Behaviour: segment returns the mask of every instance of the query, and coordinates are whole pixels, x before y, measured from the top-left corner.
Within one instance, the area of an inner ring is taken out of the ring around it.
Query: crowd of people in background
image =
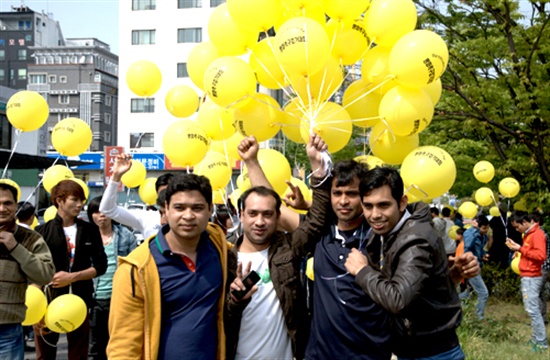
[[[467,224],[450,208],[437,209],[422,202],[409,204],[399,172],[389,167],[370,168],[352,159],[331,164],[323,155],[327,147],[321,138],[313,134],[306,148],[312,171],[309,181],[313,194],[311,203],[306,201],[298,188],[289,183],[290,192],[283,199],[275,192],[257,160],[259,145],[254,137],[246,137],[237,148],[246,166],[252,187],[241,195],[237,208],[213,205],[211,184],[206,177],[188,173],[163,175],[156,180],[158,211],[129,211],[115,203],[121,177],[131,168],[131,156],[123,153],[116,158],[111,178],[103,195],[87,203],[88,223],[78,218],[86,200],[82,187],[72,180],[62,180],[51,190],[51,200],[57,211],[55,218],[30,230],[35,215],[32,205],[20,202],[17,188],[8,179],[0,181],[0,359],[23,359],[24,333],[21,324],[25,316],[25,290],[28,284],[42,288],[50,301],[69,292],[83,298],[89,311],[83,324],[67,335],[69,359],[108,359],[131,358],[158,359],[194,358],[207,359],[392,359],[465,359],[456,331],[462,321],[462,302],[473,292],[477,294],[476,314],[482,322],[490,292],[481,274],[481,264],[493,260],[504,270],[515,255],[521,254],[519,266],[525,309],[531,318],[533,333],[530,343],[535,352],[549,348],[543,323],[547,318],[543,288],[550,270],[550,245],[536,215],[515,211],[509,216],[490,219],[480,213]],[[59,334],[48,329],[42,320],[33,327],[37,359],[55,359]],[[131,230],[139,230],[146,239],[139,245]],[[312,263],[312,277],[306,276],[306,262]],[[460,294],[456,289],[465,282],[467,287]],[[307,210],[306,216],[289,209]],[[456,226],[455,237],[449,231]]]

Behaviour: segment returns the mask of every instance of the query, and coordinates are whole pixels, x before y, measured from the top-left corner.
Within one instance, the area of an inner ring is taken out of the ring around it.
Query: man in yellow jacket
[[[166,190],[166,216],[168,223],[161,228],[156,236],[152,236],[129,255],[119,259],[119,266],[114,277],[109,327],[110,337],[107,353],[109,359],[176,359],[180,358],[225,359],[225,338],[223,326],[223,303],[227,282],[227,244],[222,229],[208,222],[212,212],[212,189],[207,178],[193,174],[182,174],[174,177]]]

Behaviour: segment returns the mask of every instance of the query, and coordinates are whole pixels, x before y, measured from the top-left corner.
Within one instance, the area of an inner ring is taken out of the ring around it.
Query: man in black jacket
[[[107,266],[107,261],[98,227],[77,218],[82,208],[85,198],[84,191],[79,184],[71,180],[63,180],[53,187],[51,193],[51,201],[57,209],[57,216],[45,224],[38,226],[35,230],[43,236],[51,251],[56,270],[55,274],[46,292],[50,301],[59,296],[71,292],[84,300],[88,308],[91,308],[93,300],[93,283],[92,279],[105,273]],[[83,324],[78,328],[67,334],[69,359],[87,358],[89,339],[89,320],[87,316]],[[37,359],[55,359],[59,334],[54,332],[48,333],[47,329],[37,325],[35,329],[35,339]]]
[[[448,261],[443,243],[430,223],[429,207],[425,204],[417,203],[408,208],[402,179],[396,170],[384,167],[376,167],[368,172],[361,182],[360,191],[364,214],[372,229],[367,242],[367,256],[356,249],[352,250],[345,263],[347,270],[355,276],[355,280],[370,297],[394,316],[394,324],[392,328],[393,342],[392,350],[400,359],[431,358],[461,360],[464,356],[456,332],[462,317],[460,301],[456,292],[450,272],[466,276],[470,275],[462,273],[462,265],[469,261],[466,256],[455,259],[455,266],[449,270]]]

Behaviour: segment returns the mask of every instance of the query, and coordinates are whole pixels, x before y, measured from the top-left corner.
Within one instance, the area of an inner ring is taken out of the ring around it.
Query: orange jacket
[[[521,257],[519,264],[520,276],[523,277],[535,277],[542,276],[542,265],[546,259],[546,237],[544,232],[540,228],[538,224],[535,224],[526,232],[523,240],[523,244],[520,249]]]

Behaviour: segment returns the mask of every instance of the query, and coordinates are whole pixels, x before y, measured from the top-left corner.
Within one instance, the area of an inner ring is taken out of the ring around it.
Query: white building
[[[162,140],[165,130],[170,124],[178,119],[169,113],[165,106],[165,95],[174,86],[183,84],[193,86],[200,97],[203,92],[194,86],[187,74],[186,62],[189,54],[196,44],[208,40],[207,22],[214,8],[225,1],[221,0],[134,0],[119,2],[119,114],[118,145],[124,147],[126,151],[155,151],[162,152]],[[162,83],[160,89],[150,98],[139,97],[131,92],[126,83],[126,73],[131,64],[140,60],[150,60],[158,66],[162,74]]]

